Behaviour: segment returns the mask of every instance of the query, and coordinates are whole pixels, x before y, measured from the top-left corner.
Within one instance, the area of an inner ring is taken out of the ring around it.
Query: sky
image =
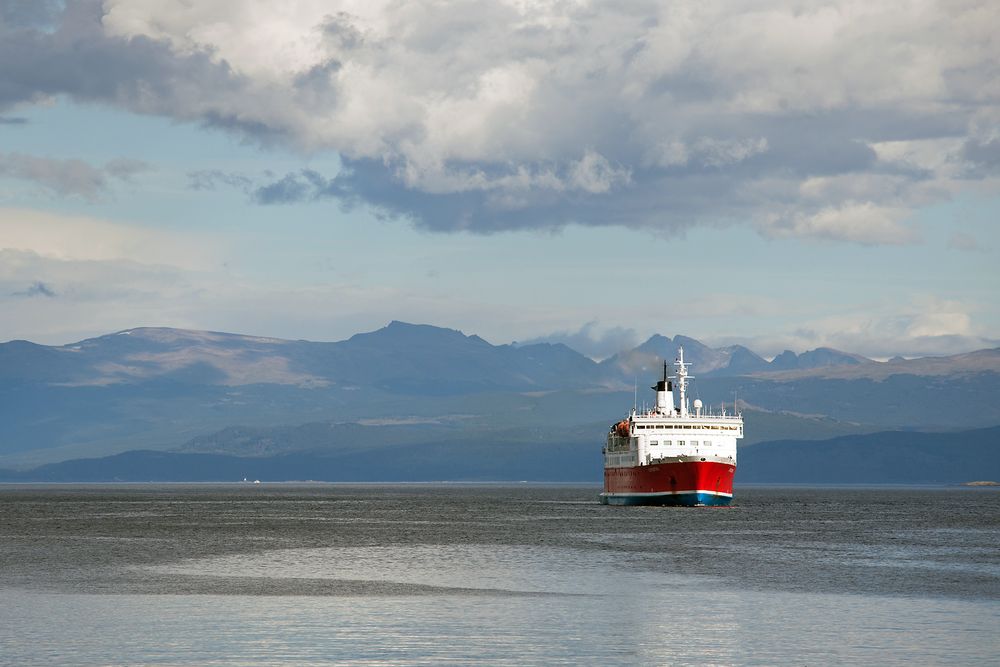
[[[1000,344],[1000,3],[955,0],[678,2],[494,1],[489,2],[274,0],[79,0],[0,0],[0,337],[57,345],[138,326],[169,326],[308,340],[338,340],[400,320],[460,329],[494,343],[558,341],[599,359],[657,334],[686,334],[713,345],[743,344],[766,356],[827,346],[878,358],[952,354]]]

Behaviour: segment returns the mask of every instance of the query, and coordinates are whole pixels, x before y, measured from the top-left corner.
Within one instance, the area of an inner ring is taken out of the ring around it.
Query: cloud
[[[793,236],[838,241],[849,241],[865,245],[901,245],[915,242],[918,237],[915,231],[899,223],[899,219],[905,214],[901,210],[877,206],[869,202],[848,202],[838,208],[826,208],[811,214],[798,215],[788,218],[770,218],[762,221],[761,230],[766,236],[777,238]]]
[[[527,345],[539,343],[561,343],[587,356],[597,359],[607,358],[619,352],[634,348],[639,342],[639,336],[634,329],[619,327],[612,327],[599,330],[599,322],[595,320],[586,323],[579,329],[575,331],[560,331],[543,336],[520,341],[519,345]]]
[[[906,221],[916,208],[949,198],[975,181],[995,179],[1000,47],[993,35],[1000,13],[996,4],[903,0],[881,3],[777,0],[733,6],[642,1],[625,5],[517,1],[461,4],[327,1],[186,3],[179,0],[89,0],[70,4],[60,17],[48,10],[5,20],[0,32],[0,108],[62,94],[226,129],[265,144],[281,143],[312,154],[333,150],[342,157],[342,173],[292,172],[261,183],[229,182],[262,203],[333,200],[372,207],[381,215],[408,219],[429,230],[482,232],[567,225],[619,225],[671,233],[699,224],[750,224],[767,236],[871,244],[916,242]],[[196,183],[226,186],[224,178],[200,179]]]
[[[28,123],[27,119],[23,117],[18,117],[0,116],[0,125],[23,125]]]
[[[13,292],[10,294],[13,296],[32,297],[41,296],[51,298],[57,296],[56,292],[48,285],[41,281],[35,281],[27,288],[21,291]]]
[[[768,140],[764,138],[732,140],[701,137],[686,144],[680,141],[670,141],[658,147],[653,156],[658,165],[666,167],[696,164],[708,167],[720,167],[741,162],[757,154],[766,152],[768,148]]]
[[[216,252],[216,244],[210,235],[204,234],[193,237],[180,233],[171,233],[123,223],[116,223],[84,216],[63,215],[26,209],[0,207],[0,250],[16,251],[53,259],[79,261],[125,261],[156,265],[167,265],[197,270],[213,265]],[[29,279],[26,274],[20,275],[22,279]],[[13,255],[7,259],[13,261]]]
[[[337,179],[326,179],[316,172],[311,170],[303,170],[298,173],[291,173],[275,181],[253,187],[251,195],[256,202],[263,204],[281,204],[320,199],[326,197],[336,197],[347,194],[341,191]]]
[[[977,168],[995,173],[1000,169],[1000,138],[994,138],[984,141],[970,140],[963,145],[962,156]]]
[[[8,0],[0,3],[0,24],[22,27],[49,27],[58,17],[63,5],[62,0]]]
[[[220,170],[199,170],[188,173],[188,187],[193,190],[212,191],[216,190],[219,185],[236,188],[249,192],[254,186],[254,181],[249,177],[244,175],[224,172]]]
[[[124,181],[130,180],[133,175],[149,168],[144,162],[123,158],[112,160],[103,167],[96,167],[85,161],[77,159],[57,159],[35,156],[19,153],[0,153],[0,178],[12,178],[32,182],[60,196],[78,196],[88,201],[97,201],[109,188],[109,177]]]
[[[1000,346],[1000,339],[990,336],[977,320],[977,312],[983,309],[973,303],[930,297],[916,297],[906,304],[893,302],[805,321],[788,334],[729,338],[710,341],[714,344],[742,344],[769,358],[787,349],[799,352],[824,346],[865,355],[871,358],[886,359],[898,355],[909,357],[947,355]]]
[[[109,175],[124,181],[130,181],[134,175],[151,170],[150,165],[144,161],[128,158],[116,158],[106,163],[103,170]]]
[[[239,118],[233,110],[222,109],[219,105],[201,104],[196,101],[214,91],[221,96],[224,90],[235,92],[238,79],[225,64],[212,63],[207,53],[194,53],[184,56],[173,53],[166,45],[141,36],[130,39],[108,36],[102,25],[103,10],[100,0],[80,0],[47,4],[50,10],[33,16],[49,18],[39,23],[6,20],[10,7],[20,3],[3,0],[0,26],[0,110],[28,103],[44,102],[60,95],[70,95],[79,101],[110,103],[141,113],[156,113],[180,119],[206,122],[232,122],[234,126],[255,127],[259,122]]]
[[[0,154],[0,177],[20,179],[33,182],[59,195],[77,195],[94,202],[107,186],[106,177],[103,171],[81,160],[60,160],[37,157],[18,153]]]
[[[969,234],[962,232],[955,232],[949,237],[948,246],[949,248],[962,251],[979,251],[983,250],[976,238]]]

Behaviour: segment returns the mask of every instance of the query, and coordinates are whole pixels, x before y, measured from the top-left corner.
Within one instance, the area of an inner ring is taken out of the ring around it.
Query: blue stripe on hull
[[[648,495],[610,494],[601,493],[600,498],[602,504],[611,505],[684,506],[727,506],[731,504],[732,497],[710,493],[695,492],[685,493],[681,493]]]

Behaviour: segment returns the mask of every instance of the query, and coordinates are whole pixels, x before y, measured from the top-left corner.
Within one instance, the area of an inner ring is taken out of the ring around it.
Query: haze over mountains
[[[16,468],[135,450],[181,450],[187,453],[259,458],[304,453],[363,457],[373,452],[404,451],[415,462],[434,447],[488,456],[497,448],[536,460],[541,470],[560,447],[575,448],[582,442],[598,453],[605,426],[631,408],[636,384],[640,406],[649,393],[646,389],[682,345],[695,377],[691,396],[731,410],[736,397],[747,418],[747,444],[776,439],[810,440],[896,429],[954,431],[1000,425],[1000,348],[947,357],[879,362],[825,347],[800,354],[786,352],[769,361],[740,345],[714,349],[686,336],[654,336],[639,346],[597,363],[562,344],[492,345],[480,337],[438,327],[392,322],[387,327],[334,343],[283,340],[221,333],[158,328],[134,329],[61,346],[44,346],[18,340],[0,344],[0,467]]]

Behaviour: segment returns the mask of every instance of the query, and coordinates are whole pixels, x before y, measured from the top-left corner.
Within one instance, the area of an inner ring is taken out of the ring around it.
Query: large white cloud
[[[409,216],[427,228],[489,230],[583,223],[676,229],[692,223],[750,221],[766,234],[870,243],[906,243],[919,238],[906,225],[912,210],[986,179],[995,192],[999,163],[1000,43],[993,37],[1000,15],[997,3],[940,1],[776,0],[737,3],[675,2],[598,3],[513,0],[492,2],[271,0],[104,0],[99,12],[71,11],[51,36],[37,32],[32,46],[42,52],[67,52],[73,43],[77,61],[96,63],[91,77],[110,79],[106,86],[85,78],[56,84],[33,69],[18,70],[16,94],[29,99],[33,80],[46,81],[41,90],[109,100],[136,110],[225,126],[267,141],[285,141],[307,152],[337,151],[346,166],[340,175],[293,174],[262,185],[264,202],[327,197],[370,204],[388,214]]]

